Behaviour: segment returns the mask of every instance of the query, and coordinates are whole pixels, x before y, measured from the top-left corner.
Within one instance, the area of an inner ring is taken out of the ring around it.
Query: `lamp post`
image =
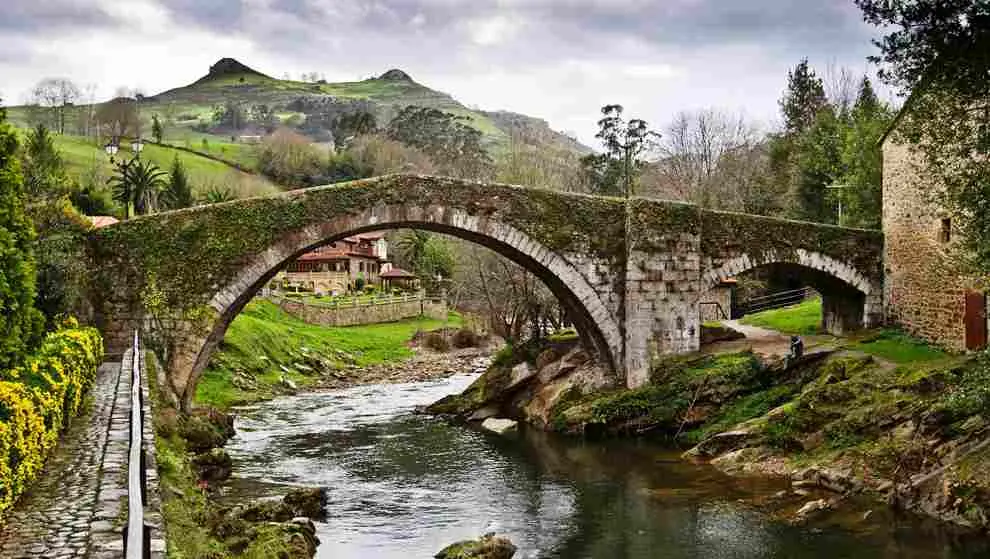
[[[837,190],[838,200],[838,219],[837,224],[842,227],[843,215],[843,190],[847,188],[852,188],[854,185],[848,185],[835,184],[831,185],[827,185],[826,189]]]

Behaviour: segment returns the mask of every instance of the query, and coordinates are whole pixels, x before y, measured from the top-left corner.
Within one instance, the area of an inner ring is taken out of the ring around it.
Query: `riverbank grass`
[[[785,334],[808,335],[820,333],[822,318],[822,304],[821,299],[817,297],[792,306],[764,311],[743,317],[740,321],[743,324],[774,330]]]
[[[271,301],[260,299],[250,302],[231,324],[220,347],[197,386],[196,404],[222,408],[267,399],[284,391],[284,387],[288,382],[301,388],[319,382],[318,369],[340,369],[403,361],[414,355],[409,343],[416,332],[434,330],[445,326],[444,321],[422,317],[387,323],[345,327],[326,327],[308,324],[286,313]],[[446,323],[446,327],[455,328],[461,326],[461,317],[452,311]]]

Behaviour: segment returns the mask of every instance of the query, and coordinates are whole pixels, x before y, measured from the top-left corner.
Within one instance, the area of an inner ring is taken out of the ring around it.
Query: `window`
[[[940,228],[938,238],[939,242],[943,243],[947,243],[951,241],[951,218],[942,218],[940,224]]]

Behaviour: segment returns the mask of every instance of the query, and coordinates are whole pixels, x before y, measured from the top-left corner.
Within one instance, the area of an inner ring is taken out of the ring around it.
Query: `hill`
[[[149,120],[151,114],[169,115],[179,139],[200,138],[191,132],[206,130],[212,120],[214,108],[225,103],[234,103],[246,110],[261,105],[273,110],[280,124],[296,128],[317,142],[329,141],[333,136],[324,124],[335,116],[356,111],[367,111],[374,115],[379,126],[384,126],[402,108],[409,105],[434,108],[465,118],[466,122],[483,133],[487,145],[495,150],[508,144],[513,136],[529,144],[548,144],[583,153],[590,150],[575,140],[550,128],[546,121],[521,114],[502,112],[487,112],[466,107],[448,94],[434,90],[417,82],[407,73],[399,69],[388,70],[379,76],[360,81],[332,83],[321,81],[311,82],[280,79],[265,75],[231,58],[225,58],[212,65],[205,76],[188,85],[169,90],[142,100],[141,111]]]

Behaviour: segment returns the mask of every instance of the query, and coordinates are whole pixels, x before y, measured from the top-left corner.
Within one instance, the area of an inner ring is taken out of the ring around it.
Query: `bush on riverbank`
[[[84,394],[94,382],[103,354],[102,338],[94,328],[79,328],[75,321],[69,321],[64,328],[51,333],[46,337],[39,348],[22,366],[0,373],[0,478],[0,518],[38,474],[46,459],[57,443],[59,436],[82,406]]]

